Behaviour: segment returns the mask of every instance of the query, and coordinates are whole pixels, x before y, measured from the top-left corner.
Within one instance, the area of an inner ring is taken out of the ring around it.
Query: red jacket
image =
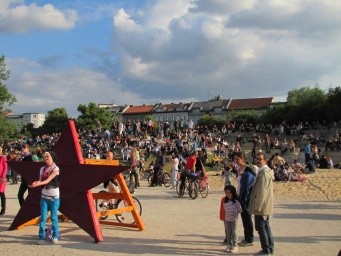
[[[5,192],[6,184],[7,165],[7,159],[6,155],[1,155],[0,158],[0,178],[4,179],[2,180],[4,181],[0,183],[0,191],[1,193]]]
[[[225,195],[221,200],[220,209],[220,220],[224,221],[225,219],[225,212],[224,205],[226,197]]]

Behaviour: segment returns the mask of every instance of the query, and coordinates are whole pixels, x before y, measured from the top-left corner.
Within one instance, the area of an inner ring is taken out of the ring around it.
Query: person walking
[[[136,148],[133,148],[130,154],[130,165],[131,169],[129,177],[129,186],[132,187],[136,188],[139,186],[138,171],[139,166],[139,162],[137,158],[136,153],[137,152]],[[133,186],[133,179],[134,177],[134,182],[135,184]]]
[[[179,155],[177,151],[172,154],[171,165],[171,170],[172,184],[172,188],[175,188],[178,180],[179,163]]]
[[[50,210],[51,214],[52,230],[53,232],[52,243],[58,243],[59,238],[58,215],[58,211],[60,204],[59,178],[60,168],[55,164],[56,159],[56,155],[54,151],[49,151],[44,154],[44,160],[46,165],[40,168],[39,181],[34,181],[31,185],[27,185],[31,188],[34,188],[39,186],[43,186],[41,198],[40,203],[40,212],[41,214],[39,228],[39,239],[37,242],[38,246],[46,243],[45,238],[45,229],[48,211]]]
[[[1,208],[0,215],[4,215],[6,211],[6,198],[5,194],[6,186],[6,176],[8,168],[7,163],[7,157],[3,153],[2,147],[0,147],[0,192],[1,204]]]
[[[258,232],[262,249],[255,255],[270,255],[274,254],[274,242],[272,232],[270,226],[270,217],[273,213],[273,206],[274,202],[273,191],[273,186],[274,174],[272,170],[267,166],[266,156],[261,152],[257,154],[256,163],[259,169],[253,189],[251,193],[250,200],[249,209],[250,213],[255,215],[255,227]]]

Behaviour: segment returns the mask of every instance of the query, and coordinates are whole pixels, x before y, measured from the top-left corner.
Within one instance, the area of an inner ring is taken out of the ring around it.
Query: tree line
[[[326,90],[322,90],[317,86],[303,86],[303,87],[289,91],[286,102],[275,106],[269,109],[263,114],[259,114],[255,111],[251,110],[229,112],[224,116],[216,117],[204,114],[197,124],[211,128],[215,127],[220,128],[229,121],[233,121],[238,126],[242,124],[246,124],[269,123],[273,125],[277,125],[285,122],[290,125],[297,124],[300,122],[308,123],[312,123],[316,122],[325,125],[329,125],[335,123],[339,123],[341,119],[341,89],[339,86],[335,87],[330,87]],[[0,60],[0,142],[19,138],[21,134],[30,137],[43,134],[51,134],[61,132],[65,125],[69,119],[66,109],[62,108],[58,108],[48,111],[44,124],[38,128],[33,128],[33,124],[25,125],[21,131],[18,130],[14,122],[5,118],[6,113],[10,113],[10,106],[16,102],[15,96],[10,93],[6,85],[6,81],[10,78],[10,71],[6,69],[5,57],[1,55]],[[118,118],[106,109],[98,107],[96,103],[91,102],[87,105],[81,104],[76,108],[80,114],[76,121],[77,129],[96,130],[99,126],[104,129],[110,129],[113,122]]]

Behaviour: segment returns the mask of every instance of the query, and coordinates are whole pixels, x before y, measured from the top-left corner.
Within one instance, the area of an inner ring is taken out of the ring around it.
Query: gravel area
[[[16,196],[19,185],[8,185],[6,193],[8,206],[6,214],[0,217],[0,233],[1,255],[145,255],[226,255],[225,250],[226,246],[221,243],[224,238],[223,224],[219,219],[219,208],[220,200],[223,195],[221,178],[216,176],[211,176],[211,190],[209,195],[206,199],[200,198],[193,200],[186,196],[182,198],[177,197],[175,190],[163,187],[147,187],[146,183],[142,181],[142,187],[136,190],[135,196],[139,198],[143,207],[142,218],[146,227],[142,232],[133,229],[101,225],[104,241],[96,244],[91,237],[72,222],[66,222],[60,223],[61,239],[58,244],[36,245],[38,226],[30,226],[19,230],[11,231],[7,230],[18,210],[19,206]],[[308,182],[302,183],[275,183],[275,213],[271,222],[275,243],[275,255],[337,255],[341,247],[341,199],[340,195],[341,169],[323,172],[319,170],[317,174],[310,176]],[[239,247],[239,251],[236,255],[251,255],[260,250],[259,235],[255,232],[255,246]],[[241,220],[239,220],[238,227],[239,240],[241,240],[243,231]],[[93,190],[97,191],[103,187],[99,186]]]

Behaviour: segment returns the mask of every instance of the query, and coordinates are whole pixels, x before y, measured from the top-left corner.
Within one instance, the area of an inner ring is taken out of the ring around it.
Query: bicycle
[[[162,186],[162,184],[166,187],[170,187],[172,180],[169,173],[165,172],[165,174],[162,169],[158,171],[157,180],[157,185]],[[150,172],[147,179],[149,184],[152,184],[152,181],[154,177],[154,171],[152,172]]]
[[[127,200],[123,199],[97,199],[95,200],[96,210],[96,211],[101,213],[100,219],[103,220],[107,219],[109,216],[108,211],[111,210],[119,208],[124,208],[129,206]],[[124,223],[134,224],[136,222],[135,221],[131,213],[132,212],[122,212],[124,213],[115,214],[116,218],[119,222]],[[120,193],[120,189],[118,185],[118,184],[113,188],[112,187],[108,187],[109,191],[103,190],[99,191],[99,194],[116,193]],[[136,197],[132,196],[133,202],[140,216],[142,215],[142,206],[140,202]],[[110,182],[108,186],[113,186]],[[102,198],[105,198],[105,196],[102,196]]]
[[[207,198],[209,191],[209,187],[208,178],[204,176],[203,176],[197,180],[199,189],[199,192],[202,198]]]
[[[116,199],[118,200],[112,199],[108,200],[102,199],[96,199],[95,201],[96,207],[96,211],[101,213],[100,219],[103,220],[108,219],[109,215],[105,213],[109,210],[126,207],[128,207],[128,204],[126,200],[122,199]],[[116,219],[120,222],[125,223],[134,224],[135,222],[134,218],[130,212],[123,212],[125,213],[115,214]],[[132,196],[135,207],[136,207],[139,214],[142,215],[142,206],[140,202],[136,197]],[[111,193],[104,190],[100,191],[98,192],[100,193]]]
[[[188,191],[189,195],[192,199],[196,199],[196,198],[199,192],[202,198],[207,198],[209,191],[209,186],[208,179],[204,176],[193,176],[190,178],[186,177],[185,182],[184,188],[181,192],[180,187],[181,181],[178,181],[176,185],[176,189],[177,193],[180,198],[183,197],[184,194],[186,190]]]
[[[187,191],[188,191],[189,196],[191,199],[195,199],[197,198],[199,189],[198,188],[197,176],[187,176],[186,174],[185,183],[183,189],[179,188],[181,187],[181,180],[178,181],[176,185],[176,190],[179,197],[180,198],[184,196],[186,190]]]

